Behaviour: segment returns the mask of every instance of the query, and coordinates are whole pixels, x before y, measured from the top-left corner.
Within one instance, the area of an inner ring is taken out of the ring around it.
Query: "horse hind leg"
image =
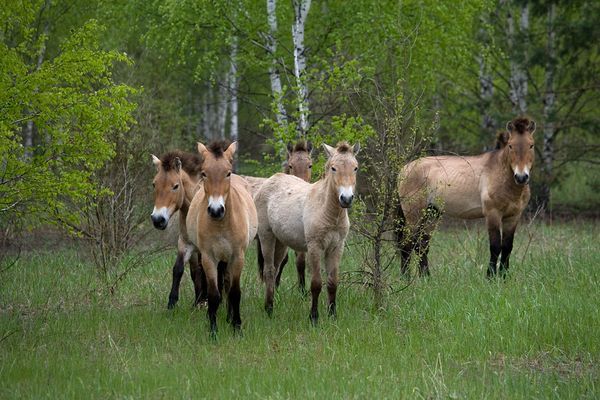
[[[276,287],[278,288],[280,284],[281,277],[283,270],[287,263],[289,259],[287,251],[286,251],[283,259],[279,265],[278,271],[276,277]]]
[[[194,285],[195,293],[195,297],[194,306],[202,305],[207,303],[207,286],[206,277],[203,268],[202,269],[201,256],[195,252],[191,257],[189,261],[190,273]]]
[[[407,231],[406,220],[402,208],[399,204],[397,207],[397,216],[394,222],[394,232],[397,248],[399,249],[401,257],[401,272],[403,275],[407,273],[412,251],[414,248],[414,242],[411,234]]]
[[[179,292],[180,284],[184,271],[184,254],[179,251],[174,265],[172,269],[172,285],[168,300],[168,309],[173,309],[178,301],[179,297]]]
[[[272,232],[265,231],[260,233],[261,239],[261,249],[264,260],[263,280],[265,284],[265,303],[264,307],[268,316],[271,316],[273,311],[273,302],[275,286],[275,279],[276,273],[274,263],[276,243],[276,239]]]
[[[419,257],[419,276],[430,276],[430,273],[428,263],[428,254],[431,237],[431,233],[435,226],[434,226],[441,214],[439,210],[434,205],[428,205],[426,209],[423,221],[420,225],[420,232],[417,240],[418,242],[416,246]]]

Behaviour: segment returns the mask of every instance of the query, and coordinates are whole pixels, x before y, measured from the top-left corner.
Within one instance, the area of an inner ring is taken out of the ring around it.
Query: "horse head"
[[[336,148],[323,144],[324,149],[328,157],[325,169],[325,173],[331,177],[334,186],[337,192],[339,204],[343,208],[349,208],[352,204],[354,197],[354,193],[356,182],[356,176],[358,169],[358,162],[355,156],[360,151],[360,146],[358,143],[352,146],[345,142],[339,142]]]
[[[507,123],[507,132],[506,145],[503,150],[508,152],[508,160],[515,182],[519,185],[524,185],[528,183],[530,177],[530,173],[534,160],[535,155],[534,150],[534,141],[533,134],[536,128],[536,122],[525,117],[521,117]]]
[[[227,146],[222,142],[213,142],[207,147],[201,143],[198,143],[198,150],[204,160],[201,175],[204,181],[204,187],[205,195],[208,200],[208,206],[207,211],[210,217],[219,220],[224,218],[226,211],[225,207],[230,189],[230,181],[232,170],[233,157],[237,147],[237,142],[234,142]]]
[[[284,165],[285,173],[297,176],[307,182],[311,181],[312,163],[311,153],[312,151],[312,145],[310,142],[298,141],[295,146],[291,143],[288,143],[287,148],[287,159]]]
[[[154,194],[154,208],[151,217],[154,227],[163,230],[167,227],[170,218],[175,212],[181,208],[184,200],[184,192],[180,174],[182,167],[181,159],[172,153],[168,153],[162,160],[152,154],[153,164],[157,167],[157,172],[153,180]]]

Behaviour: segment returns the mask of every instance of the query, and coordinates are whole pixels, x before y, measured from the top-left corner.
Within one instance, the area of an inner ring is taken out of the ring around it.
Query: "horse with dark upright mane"
[[[524,116],[508,122],[505,132],[499,133],[495,150],[476,156],[436,156],[420,158],[407,164],[399,173],[398,188],[400,204],[396,228],[397,241],[401,254],[401,271],[406,272],[413,250],[420,257],[419,274],[429,274],[427,255],[431,232],[440,213],[463,219],[485,218],[490,241],[490,259],[487,271],[489,278],[499,272],[503,275],[508,269],[516,227],[530,197],[529,178],[534,159],[534,140],[535,122]],[[500,256],[500,265],[498,269],[497,263]]]
[[[222,293],[227,295],[227,319],[236,331],[241,328],[240,305],[241,294],[240,285],[240,278],[244,263],[245,251],[257,232],[257,218],[256,209],[246,181],[239,176],[232,174],[232,161],[238,143],[234,142],[228,146],[221,143],[214,143],[207,147],[198,142],[198,150],[203,159],[201,174],[202,182],[190,205],[186,221],[188,237],[201,254],[202,266],[207,279],[208,303],[208,312],[211,334],[216,335],[217,328],[216,315]],[[219,265],[223,265],[224,284],[221,292],[219,286]]]
[[[179,225],[178,254],[173,268],[171,289],[168,300],[168,309],[173,308],[178,301],[180,284],[184,271],[184,264],[189,262],[191,275],[195,290],[195,305],[207,299],[206,282],[197,252],[190,246],[185,223],[190,204],[197,189],[202,165],[202,159],[199,154],[195,154],[176,150],[164,154],[160,159],[152,154],[152,159],[157,171],[153,180],[154,196],[154,207],[151,217],[154,227],[162,230],[166,229],[172,216],[179,210]]]

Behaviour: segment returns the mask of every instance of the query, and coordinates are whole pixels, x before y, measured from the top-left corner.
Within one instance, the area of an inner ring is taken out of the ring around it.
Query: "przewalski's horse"
[[[185,263],[189,262],[191,275],[195,289],[195,305],[206,300],[207,296],[204,273],[200,264],[198,255],[189,245],[185,221],[191,201],[197,189],[197,185],[199,181],[202,162],[200,155],[176,150],[165,154],[160,159],[152,154],[153,163],[158,170],[153,180],[154,194],[154,207],[151,217],[154,227],[163,230],[167,227],[170,218],[179,210],[179,225],[178,254],[173,268],[172,279],[172,285],[168,301],[168,309],[174,308],[179,298],[179,289]]]
[[[501,253],[499,271],[502,275],[508,270],[510,254],[512,250],[514,234],[521,215],[530,198],[530,190],[528,184],[534,159],[534,140],[533,136],[536,126],[533,120],[523,117],[515,119],[507,124],[507,131],[499,134],[495,150],[476,156],[437,156],[418,159],[408,164],[401,170],[398,181],[398,190],[401,204],[396,232],[402,259],[402,272],[406,271],[412,250],[420,256],[420,274],[429,274],[427,255],[433,223],[441,212],[457,218],[472,219],[485,217],[489,236],[491,256],[487,272],[488,278],[497,274],[497,260]]]
[[[310,183],[312,171],[312,145],[310,142],[300,141],[294,145],[288,142],[287,149],[287,158],[283,165],[284,173],[296,176]],[[305,293],[305,252],[296,252],[296,267],[298,278],[298,287],[302,293]],[[260,278],[263,279],[264,263],[260,240],[257,240],[257,253]],[[280,283],[282,272],[288,260],[287,250],[285,256],[278,269],[276,277],[276,286],[278,287]]]
[[[360,150],[358,145],[352,147],[346,143],[339,143],[336,148],[324,145],[328,158],[324,177],[315,183],[310,184],[297,177],[279,173],[266,180],[255,197],[259,221],[259,237],[262,244],[262,251],[265,263],[264,278],[266,285],[265,309],[270,316],[272,312],[276,273],[275,265],[279,265],[284,257],[288,247],[300,252],[307,252],[308,263],[311,270],[311,283],[312,305],[310,315],[311,320],[315,325],[318,320],[318,300],[322,287],[321,268],[321,257],[324,257],[327,275],[329,314],[335,316],[339,266],[345,240],[349,230],[349,221],[347,209],[352,204],[358,164],[355,155]]]
[[[221,299],[218,280],[218,263],[228,263],[223,272],[225,283],[222,292],[228,294],[227,319],[237,331],[241,328],[240,305],[241,292],[240,287],[240,277],[244,264],[245,250],[257,234],[257,218],[255,205],[247,188],[247,183],[243,178],[232,174],[232,163],[237,144],[235,142],[228,146],[220,142],[211,144],[208,148],[199,142],[198,149],[203,159],[201,175],[204,183],[194,197],[189,209],[187,219],[187,230],[189,238],[200,251],[208,288],[208,315],[210,323],[211,335],[217,335],[216,313]]]

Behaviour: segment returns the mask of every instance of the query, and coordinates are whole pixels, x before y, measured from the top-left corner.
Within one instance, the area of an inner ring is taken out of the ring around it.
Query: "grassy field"
[[[445,228],[433,238],[431,256],[432,278],[417,280],[405,290],[388,294],[384,308],[375,309],[369,289],[342,283],[338,294],[338,320],[322,317],[320,327],[312,328],[308,321],[309,298],[302,298],[294,287],[296,276],[288,266],[276,302],[272,320],[263,311],[263,290],[257,278],[253,247],[243,276],[242,297],[243,337],[235,336],[225,321],[224,306],[219,310],[219,341],[210,341],[205,310],[191,309],[192,289],[187,270],[178,307],[170,312],[166,308],[173,254],[167,253],[129,273],[111,297],[98,290],[99,280],[91,264],[80,258],[73,248],[23,254],[17,264],[0,274],[0,398],[429,398],[596,398],[600,397],[600,229],[592,222],[546,224],[538,222],[518,230],[510,277],[505,281],[486,281],[484,270],[487,253],[487,239],[482,226]],[[357,269],[360,263],[351,245],[344,257],[342,270]],[[396,288],[404,284],[396,274],[389,278]],[[326,296],[322,296],[322,316]]]

